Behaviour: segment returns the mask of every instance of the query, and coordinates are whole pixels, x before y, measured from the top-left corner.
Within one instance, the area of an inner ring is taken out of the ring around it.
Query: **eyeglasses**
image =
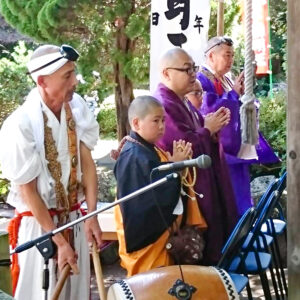
[[[188,95],[201,96],[203,95],[203,90],[199,91],[193,91],[188,93]]]
[[[220,45],[225,44],[229,46],[233,46],[233,42],[231,38],[227,37],[220,37],[219,40],[219,42],[218,42],[209,48],[205,51],[205,54],[215,47]]]
[[[199,66],[191,66],[193,67],[184,68],[180,68],[170,67],[166,68],[166,70],[171,69],[176,70],[182,72],[186,72],[188,76],[189,75],[193,75],[191,74],[198,72],[199,68]]]
[[[73,47],[63,44],[60,48],[60,53],[62,56],[55,59],[40,67],[30,72],[27,72],[27,74],[31,74],[40,70],[54,63],[63,58],[65,58],[69,60],[70,61],[75,61],[78,59],[79,55],[79,54]]]

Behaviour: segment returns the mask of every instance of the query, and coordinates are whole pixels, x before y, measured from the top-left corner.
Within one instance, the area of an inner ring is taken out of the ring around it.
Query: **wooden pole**
[[[224,0],[219,0],[218,5],[218,9],[217,26],[217,36],[223,36],[224,34]]]
[[[288,244],[288,267],[289,299],[299,299],[300,291],[300,216],[300,138],[299,140],[300,132],[300,52],[300,1],[298,0],[287,0],[288,12],[288,94],[287,117],[287,145],[288,193]]]
[[[100,300],[106,300],[106,293],[105,289],[103,276],[101,264],[100,260],[99,253],[97,250],[97,246],[95,241],[93,241],[93,246],[92,253],[94,268],[95,271],[97,284],[100,297]]]
[[[64,285],[67,278],[68,278],[71,268],[69,264],[67,264],[63,269],[57,282],[56,286],[52,295],[51,300],[56,300],[58,299]]]

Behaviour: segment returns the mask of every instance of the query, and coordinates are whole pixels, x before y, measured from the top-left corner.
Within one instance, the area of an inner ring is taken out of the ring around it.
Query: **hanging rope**
[[[242,143],[247,144],[256,145],[258,141],[258,135],[256,117],[256,108],[254,103],[255,99],[253,92],[253,66],[252,33],[252,0],[246,0],[245,19],[245,66],[244,70],[245,80],[245,94],[241,97],[242,105],[240,111],[241,124],[242,136]]]

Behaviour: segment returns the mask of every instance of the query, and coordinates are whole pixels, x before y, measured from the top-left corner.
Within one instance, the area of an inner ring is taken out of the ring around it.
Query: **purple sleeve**
[[[223,146],[224,152],[236,156],[240,148],[241,143],[240,122],[240,116],[239,112],[240,106],[239,95],[233,90],[223,93],[221,97],[216,93],[215,88],[211,80],[207,78],[204,74],[198,72],[197,77],[200,81],[205,92],[203,98],[203,102],[202,106],[200,110],[203,115],[213,112],[217,110],[221,107],[225,107],[229,109],[231,113],[231,118],[229,124],[222,129],[220,135],[220,140]]]
[[[209,130],[203,127],[196,129],[192,129],[190,125],[187,122],[185,117],[183,116],[181,107],[175,103],[171,106],[165,106],[166,114],[166,133],[163,138],[159,142],[160,146],[168,151],[171,151],[173,147],[173,141],[181,139],[185,140],[187,142],[191,142],[193,146],[193,157],[196,157],[202,154],[210,154],[211,150],[211,145],[212,141],[211,136]]]

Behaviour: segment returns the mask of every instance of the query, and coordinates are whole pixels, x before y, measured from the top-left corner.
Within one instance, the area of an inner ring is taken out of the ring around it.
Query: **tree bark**
[[[128,122],[128,108],[130,104],[134,97],[133,92],[133,84],[131,80],[124,74],[123,69],[123,65],[117,61],[114,66],[115,76],[115,100],[117,116],[117,134],[119,142],[122,138],[128,134],[130,130],[130,126]],[[135,7],[135,0],[131,0],[131,10],[129,13],[127,18],[120,18],[115,21],[115,25],[117,29],[116,36],[116,46],[120,53],[125,56],[129,54],[127,53],[133,52],[135,45],[135,41],[130,40],[125,33],[125,29],[129,16],[134,13]]]
[[[287,153],[288,181],[288,227],[287,231],[288,235],[288,269],[289,299],[299,299],[300,291],[300,229],[300,197],[300,142],[299,138],[300,128],[300,101],[299,97],[300,91],[300,82],[299,78],[300,66],[300,20],[299,16],[300,12],[300,4],[299,0],[291,0],[286,2],[288,3],[288,103],[287,107],[288,127],[288,137],[287,141],[288,147]]]
[[[117,118],[117,136],[119,141],[130,132],[130,127],[128,121],[128,108],[133,98],[133,86],[132,82],[128,78],[122,74],[122,67],[120,63],[115,63],[115,99]]]

